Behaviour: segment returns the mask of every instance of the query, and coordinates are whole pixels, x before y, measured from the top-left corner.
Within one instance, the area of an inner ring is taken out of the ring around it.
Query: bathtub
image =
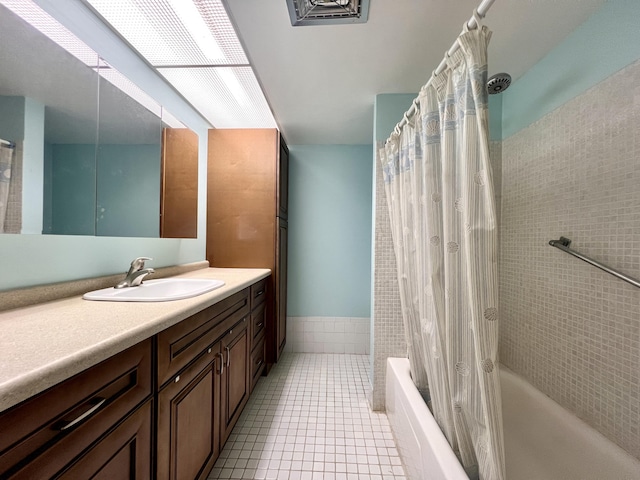
[[[521,378],[505,367],[501,365],[501,379],[507,480],[640,480],[640,461],[634,458]],[[409,480],[469,480],[423,400],[411,381],[408,360],[400,358],[389,358],[387,362],[386,385],[386,410]]]

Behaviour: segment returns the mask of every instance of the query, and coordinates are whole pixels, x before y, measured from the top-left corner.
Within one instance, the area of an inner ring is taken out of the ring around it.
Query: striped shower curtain
[[[5,222],[8,205],[9,192],[12,166],[13,162],[15,147],[4,144],[0,144],[0,233],[5,233]]]
[[[489,157],[487,70],[487,47],[491,34],[485,26],[470,31],[466,28],[458,39],[460,48],[447,59],[447,68],[423,87],[418,97],[417,112],[402,129],[377,149],[382,167],[398,270],[398,277],[412,376],[418,388],[430,397],[434,416],[471,477],[486,480],[504,480],[505,476],[500,388],[497,358],[498,326],[497,227],[495,201]]]

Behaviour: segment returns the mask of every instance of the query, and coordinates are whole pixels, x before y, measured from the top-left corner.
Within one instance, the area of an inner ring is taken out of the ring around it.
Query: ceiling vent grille
[[[365,23],[368,18],[369,4],[369,0],[286,0],[292,26],[319,25],[342,24]]]

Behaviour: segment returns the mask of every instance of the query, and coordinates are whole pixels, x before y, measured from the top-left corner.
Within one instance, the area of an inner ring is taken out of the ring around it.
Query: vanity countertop
[[[213,278],[223,280],[226,285],[211,292],[187,299],[164,302],[122,302],[90,301],[77,297],[63,299],[0,313],[0,412],[5,410],[169,327],[229,296],[270,275],[270,269],[248,269],[204,268],[178,276],[185,278]]]

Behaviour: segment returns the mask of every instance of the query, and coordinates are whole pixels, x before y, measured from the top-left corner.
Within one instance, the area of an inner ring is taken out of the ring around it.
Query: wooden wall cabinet
[[[288,149],[277,129],[217,129],[209,131],[208,150],[207,261],[214,267],[267,268],[273,272],[268,284],[266,303],[265,348],[266,363],[270,365],[278,361],[286,343],[287,255],[288,181]]]

